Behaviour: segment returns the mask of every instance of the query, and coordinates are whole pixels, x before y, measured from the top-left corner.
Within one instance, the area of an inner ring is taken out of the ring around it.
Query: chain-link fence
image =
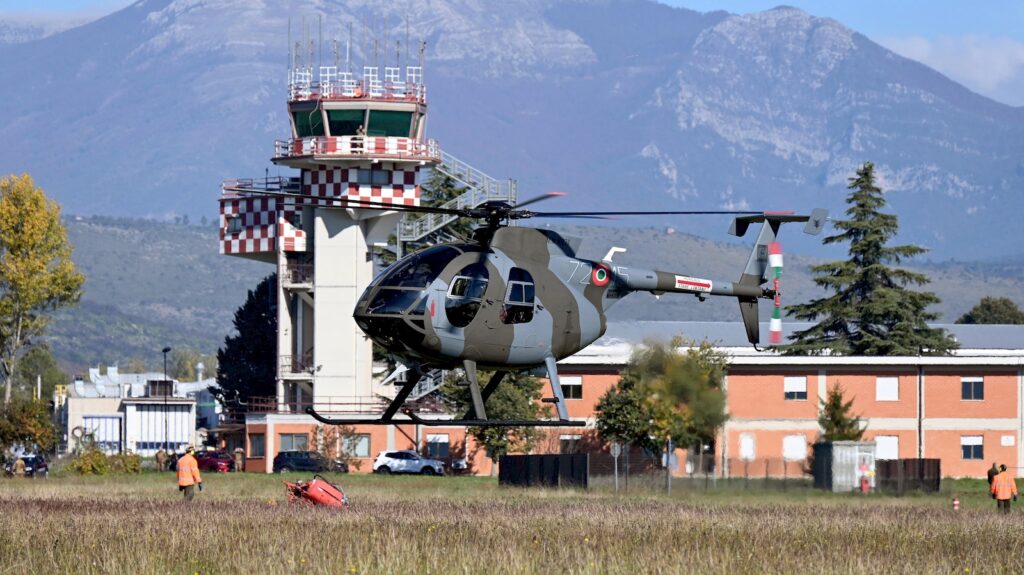
[[[590,487],[598,489],[643,490],[716,490],[723,489],[780,490],[813,489],[813,481],[808,472],[808,463],[804,460],[788,460],[780,458],[728,459],[724,463],[715,459],[712,454],[690,454],[686,457],[670,461],[671,470],[666,468],[664,454],[657,454],[634,448],[622,450],[618,458],[606,453],[591,453],[589,459]]]

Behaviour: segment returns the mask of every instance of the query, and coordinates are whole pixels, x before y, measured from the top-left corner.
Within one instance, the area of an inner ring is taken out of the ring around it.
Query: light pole
[[[164,389],[164,410],[165,428],[164,447],[165,451],[169,448],[169,443],[168,402],[168,397],[169,393],[167,375],[167,355],[171,350],[170,346],[162,349],[164,364],[163,374],[164,380],[163,382],[166,387]]]

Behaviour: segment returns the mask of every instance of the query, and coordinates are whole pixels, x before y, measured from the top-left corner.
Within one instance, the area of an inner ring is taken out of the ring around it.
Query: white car
[[[437,460],[424,458],[414,451],[410,450],[403,451],[381,452],[374,461],[373,468],[374,473],[382,474],[399,473],[406,473],[428,475],[444,475],[444,464]]]

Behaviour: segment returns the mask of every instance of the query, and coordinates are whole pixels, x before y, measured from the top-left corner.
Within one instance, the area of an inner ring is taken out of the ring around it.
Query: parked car
[[[38,455],[31,454],[19,457],[25,463],[25,477],[39,477],[44,478],[48,477],[48,463],[43,455]],[[14,472],[14,460],[12,459],[5,464],[4,469],[7,476],[12,476]]]
[[[210,471],[224,473],[229,472],[234,470],[234,461],[232,457],[223,451],[203,451],[196,454],[196,458],[200,471]]]
[[[409,450],[389,452],[381,452],[374,461],[373,468],[374,473],[384,474],[397,473],[406,473],[428,475],[444,475],[444,465],[441,461],[421,457],[417,452]]]
[[[273,471],[284,473],[295,471],[331,472],[348,473],[348,465],[342,460],[330,460],[319,453],[314,451],[284,451],[278,453],[273,462]]]

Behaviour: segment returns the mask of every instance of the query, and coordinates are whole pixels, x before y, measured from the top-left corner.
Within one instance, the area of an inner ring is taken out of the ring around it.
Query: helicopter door
[[[526,270],[514,267],[510,270],[507,290],[500,317],[503,323],[510,324],[528,323],[532,321],[534,313],[535,285],[531,276]]]
[[[488,275],[485,266],[478,264],[473,264],[463,269],[452,281],[445,300],[445,310],[449,323],[455,327],[465,327],[470,324],[480,308],[482,299],[488,284]]]

